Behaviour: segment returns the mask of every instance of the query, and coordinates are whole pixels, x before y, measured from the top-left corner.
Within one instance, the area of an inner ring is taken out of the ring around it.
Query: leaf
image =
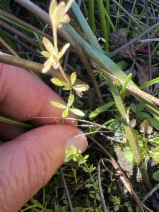
[[[69,109],[72,104],[73,104],[74,100],[74,95],[70,94],[67,105],[67,106]]]
[[[57,56],[59,60],[61,58],[69,47],[70,45],[70,43],[68,43],[66,44],[62,47],[61,51],[58,52],[58,56]]]
[[[127,160],[127,161],[131,162],[135,162],[134,154],[133,153],[131,149],[130,149],[127,148],[123,150],[124,155]]]
[[[64,118],[66,118],[68,115],[68,109],[67,109],[63,111],[62,116]]]
[[[153,142],[158,145],[159,145],[159,137],[156,137],[152,139],[152,143]]]
[[[154,180],[159,181],[159,171],[158,171],[154,173],[153,172],[153,176]]]
[[[123,70],[124,69],[127,67],[127,63],[126,62],[122,60],[123,61],[119,61],[117,64],[118,67]]]
[[[85,91],[89,89],[89,86],[85,84],[81,84],[83,85],[77,85],[73,86],[73,89],[79,91]]]
[[[47,38],[43,37],[43,43],[48,52],[49,52],[53,55],[56,55],[56,53],[53,45]]]
[[[58,86],[67,86],[67,84],[64,80],[57,78],[52,78],[51,81],[52,83]]]
[[[147,114],[149,113],[144,112],[140,112],[138,115],[138,117],[141,119],[139,120],[143,120],[151,118],[151,115]]]
[[[137,114],[144,110],[144,106],[139,103],[137,104],[131,103],[130,106],[130,108],[132,111],[133,112],[136,114]]]
[[[159,147],[157,147],[154,149],[153,150],[151,155],[154,160],[158,163],[159,163]]]
[[[66,106],[58,102],[51,101],[51,104],[56,107],[58,108],[65,109],[66,107]]]
[[[46,73],[51,67],[52,63],[52,59],[50,57],[49,59],[45,61],[44,66],[42,70],[42,73]]]
[[[70,111],[79,116],[85,116],[85,115],[81,110],[72,108],[69,108]]]
[[[51,54],[50,52],[46,51],[42,51],[41,53],[44,57],[49,58],[50,58]]]
[[[141,88],[139,89],[142,89],[157,83],[159,82],[159,77],[157,78],[156,78],[152,80],[151,80],[143,85],[139,87]]]
[[[115,204],[114,211],[119,211],[119,207],[120,206],[116,205]]]
[[[73,72],[71,75],[71,84],[72,86],[75,82],[77,77],[76,72]]]
[[[88,188],[93,187],[93,184],[86,184],[85,187]]]
[[[159,121],[157,119],[153,118],[149,118],[148,120],[149,120],[153,127],[157,130],[159,130]]]
[[[110,102],[96,109],[95,111],[91,112],[91,115],[90,113],[89,118],[94,118],[101,113],[105,111],[114,105],[116,103],[113,101],[111,102]]]
[[[83,212],[83,208],[81,207],[75,207],[74,210],[74,212]]]
[[[52,18],[52,14],[53,14],[55,9],[57,6],[57,1],[56,0],[52,0],[49,8],[49,13]]]

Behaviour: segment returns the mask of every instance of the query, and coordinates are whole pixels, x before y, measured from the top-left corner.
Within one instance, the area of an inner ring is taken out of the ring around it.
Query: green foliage
[[[100,114],[101,113],[107,110],[115,104],[115,102],[113,101],[111,102],[110,102],[98,108],[94,111],[90,113],[89,118],[94,118]]]
[[[79,109],[69,108],[72,106],[74,99],[74,95],[70,94],[68,101],[67,106],[57,102],[51,101],[51,104],[56,107],[60,109],[65,109],[62,114],[62,117],[65,118],[68,116],[68,111],[70,111],[75,114],[79,116],[84,116],[85,114],[81,111]]]
[[[130,103],[130,108],[132,112],[134,112],[139,119],[142,120],[146,121],[146,120],[150,122],[153,127],[157,130],[159,130],[159,121],[151,116],[149,113],[145,112],[144,113],[144,108],[139,102],[138,104],[132,103],[131,105]]]
[[[118,67],[123,70],[124,69],[127,67],[127,63],[126,62],[122,60],[123,61],[119,61],[117,64]]]
[[[66,153],[65,162],[69,162],[68,161],[72,160],[76,161],[79,165],[85,163],[86,163],[87,160],[89,156],[88,155],[84,156],[82,156],[81,151],[77,150],[75,146],[71,145],[71,150],[66,150]]]
[[[153,178],[154,180],[159,181],[159,171],[155,171],[157,172],[153,173]]]

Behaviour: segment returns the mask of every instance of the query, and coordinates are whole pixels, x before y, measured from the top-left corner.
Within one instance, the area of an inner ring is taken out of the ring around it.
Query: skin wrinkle
[[[4,194],[3,195],[3,197],[0,195],[1,198],[0,201],[2,203],[1,208],[4,211],[12,207],[12,203],[5,204],[5,201],[8,197],[8,193],[10,194],[9,199],[10,197],[13,201],[16,195],[16,193],[13,188],[14,187],[13,184],[13,180],[11,184],[10,174],[6,174],[12,170],[11,168],[12,164],[10,163],[8,164],[11,164],[6,167],[2,167],[1,165],[1,173],[3,173],[3,176],[1,176],[1,181],[0,183],[1,187],[0,191],[1,190],[0,194]],[[14,155],[10,154],[10,161],[12,161],[13,156]],[[14,177],[11,178],[14,179]],[[2,178],[3,177],[3,180]],[[7,188],[9,189],[6,189]]]
[[[12,79],[9,74],[10,73],[8,70],[9,66],[8,65],[6,69],[5,67],[5,72],[6,74],[1,78],[4,79],[8,81],[8,85],[7,83],[2,83],[6,86],[4,87],[3,88],[3,92],[4,94],[1,101],[2,101],[1,106],[7,115],[9,108],[5,106],[7,105],[12,105],[13,108],[19,108],[19,110],[12,110],[12,115],[18,119],[19,116],[21,116],[19,120],[26,120],[30,119],[30,115],[33,117],[35,113],[38,114],[45,105],[50,91],[46,86],[42,88],[40,80],[36,79],[37,82],[37,86],[36,90],[32,89],[34,86],[33,82],[35,79],[31,79],[35,76],[31,76],[31,74],[25,71],[24,71],[27,78],[28,75],[28,80],[24,79],[24,76],[21,81],[18,81],[18,83],[17,88],[20,89],[18,93],[19,94],[17,98],[19,102],[19,105],[16,105],[16,97],[13,103],[13,98],[10,98],[10,95],[12,95],[14,88],[11,87],[13,86],[10,86]],[[16,73],[15,75],[14,73],[13,76],[13,80],[16,81],[16,75],[17,74],[22,75],[22,70],[17,69]],[[32,107],[33,104],[35,104],[35,100],[33,100],[38,98],[38,93],[41,100],[42,101],[37,101],[36,110],[35,112],[35,107]],[[24,99],[25,94],[26,98],[30,101],[20,101],[20,99]],[[28,93],[27,90],[32,90],[32,92]],[[3,65],[1,70],[3,74],[4,71],[2,71],[3,67]],[[25,112],[23,109],[25,106]],[[20,97],[23,96],[23,98]]]

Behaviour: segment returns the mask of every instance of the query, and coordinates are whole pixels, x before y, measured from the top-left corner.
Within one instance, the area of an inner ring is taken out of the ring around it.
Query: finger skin
[[[63,111],[60,109],[51,105],[50,101],[56,101],[63,104],[66,104],[61,98],[39,79],[31,74],[27,71],[21,68],[15,67],[8,65],[0,63],[0,113],[2,116],[21,121],[31,120],[36,126],[40,126],[44,125],[55,124],[63,120],[61,115]],[[15,138],[18,134],[19,135],[26,131],[19,127],[12,126],[8,124],[1,124],[0,131],[0,138],[6,140]],[[67,124],[77,125],[77,121],[73,121],[65,119]],[[69,113],[68,118],[76,118],[75,114]],[[50,118],[44,118],[48,116]]]
[[[55,125],[48,125],[33,130],[21,135],[12,141],[8,142],[4,144],[0,145],[0,207],[0,211],[7,212],[17,212],[20,207],[24,205],[39,189],[47,183],[54,173],[63,162],[64,161],[66,140],[76,134],[80,134],[82,132],[73,126]],[[81,138],[81,140],[76,139],[77,148],[79,149],[81,145],[83,152],[87,146],[85,138]]]
[[[1,113],[10,117],[17,120],[32,120],[36,125],[41,126],[47,124],[53,124],[57,121],[62,121],[62,114],[63,110],[60,109],[51,105],[50,101],[55,101],[63,104],[67,104],[63,100],[46,85],[39,79],[31,74],[27,71],[21,68],[10,66],[11,65],[0,64],[0,102],[1,108],[0,106]],[[76,118],[76,116],[71,113],[68,117]],[[51,117],[48,119],[44,117]],[[36,117],[41,117],[37,119]]]

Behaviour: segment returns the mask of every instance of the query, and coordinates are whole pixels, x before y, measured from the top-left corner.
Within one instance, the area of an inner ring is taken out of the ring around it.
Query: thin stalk
[[[106,2],[105,11],[107,26],[108,36],[110,33],[110,26],[112,22],[110,24],[110,18],[108,14],[110,14],[110,0],[107,0]],[[114,31],[114,30],[113,29],[113,31]]]
[[[94,0],[90,0],[88,1],[89,11],[88,22],[90,26],[90,27],[95,35],[96,26],[95,25],[94,9]]]
[[[109,23],[108,30],[108,36],[110,33],[110,24],[113,30],[114,33],[116,30],[116,29],[110,18],[109,13],[108,14],[107,10],[103,10],[105,11],[105,15],[107,20],[107,26]]]
[[[108,40],[108,36],[107,25],[105,15],[103,0],[99,0],[101,1],[97,1],[98,9],[99,13],[100,21],[102,32],[103,38],[104,38],[106,42],[104,44],[104,50],[108,52],[109,52]]]
[[[57,39],[57,28],[55,26],[54,28],[52,23],[53,35],[54,45],[55,51],[58,55]]]
[[[29,128],[27,129],[34,127],[28,124],[26,124],[22,122],[17,121],[10,119],[0,116],[0,122],[2,122],[13,125],[19,126],[25,128]]]

